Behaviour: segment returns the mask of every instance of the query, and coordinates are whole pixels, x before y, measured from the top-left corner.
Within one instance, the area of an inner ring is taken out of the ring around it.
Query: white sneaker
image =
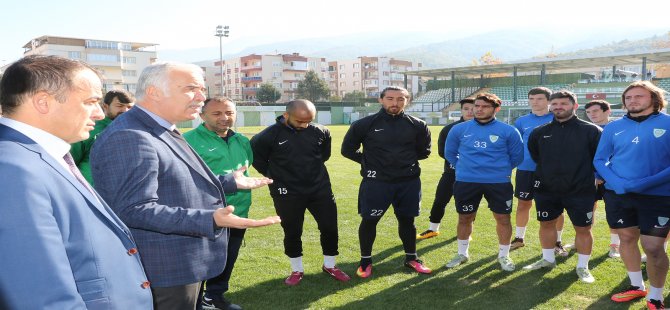
[[[590,272],[588,268],[580,267],[579,267],[575,269],[580,281],[587,283],[591,283],[595,282],[595,278],[593,276]]]
[[[610,244],[609,249],[608,256],[611,258],[620,258],[619,245],[617,244]]]
[[[466,256],[461,254],[456,254],[453,259],[446,264],[446,268],[453,268],[467,262],[470,259]]]
[[[534,263],[523,267],[524,270],[537,270],[543,268],[545,268],[552,269],[556,267],[556,262],[550,262],[544,259],[540,259]]]
[[[498,261],[501,267],[504,271],[514,271],[515,269],[515,265],[509,256],[498,257]]]

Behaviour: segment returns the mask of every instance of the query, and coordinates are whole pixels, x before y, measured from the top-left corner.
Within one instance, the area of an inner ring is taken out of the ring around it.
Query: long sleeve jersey
[[[595,195],[596,190],[594,169],[592,164],[600,136],[601,129],[597,125],[581,120],[575,116],[563,123],[556,120],[535,129],[529,137],[527,145],[530,155],[537,164],[535,172],[536,181],[539,181],[539,186],[535,189],[539,192],[566,195]]]
[[[492,121],[483,124],[475,120],[468,121],[454,126],[448,135],[445,147],[445,157],[456,168],[456,181],[479,183],[505,183],[510,182],[512,169],[519,165],[523,159],[523,142],[519,133],[514,127],[493,119]]]
[[[403,112],[397,115],[391,115],[381,109],[378,113],[362,118],[351,125],[344,138],[341,150],[343,156],[361,164],[361,175],[366,179],[376,180],[388,182],[398,182],[420,177],[420,169],[418,161],[426,158],[430,155],[431,141],[430,132],[425,122],[418,118],[408,115]]]
[[[251,138],[251,143],[254,159],[253,165],[256,170],[265,176],[273,179],[273,183],[269,185],[272,197],[288,195],[311,195],[323,190],[332,190],[328,172],[324,163],[331,157],[331,138],[330,131],[325,127],[319,124],[312,123],[306,128],[302,130],[297,130],[285,124],[283,116],[279,116],[275,124],[273,124]]]
[[[553,113],[548,113],[544,115],[540,116],[530,113],[530,114],[522,116],[517,119],[514,124],[515,128],[519,131],[522,137],[524,144],[524,158],[521,164],[517,168],[518,170],[531,171],[535,171],[536,167],[536,164],[531,156],[530,156],[527,145],[528,145],[528,140],[531,133],[534,129],[542,125],[549,123],[553,120]]]
[[[614,191],[618,194],[631,193],[636,193],[648,195],[670,196],[670,116],[662,113],[656,113],[647,117],[633,118],[626,116],[607,125],[603,131],[594,160],[594,165],[599,175],[604,178],[606,188]]]
[[[438,138],[438,153],[441,158],[445,159],[444,169],[444,173],[454,174],[455,172],[453,165],[450,164],[448,160],[446,160],[444,154],[444,150],[446,142],[447,137],[450,130],[456,125],[461,123],[465,121],[462,117],[457,121],[452,123],[445,126],[440,132]]]
[[[249,167],[253,161],[253,156],[250,144],[249,139],[243,135],[229,130],[229,135],[225,140],[212,131],[208,130],[203,123],[199,126],[183,135],[185,139],[193,148],[213,172],[218,175],[224,175],[230,173],[244,166]],[[235,192],[225,192],[226,203],[235,207],[234,214],[238,216],[246,218],[248,214],[252,201],[252,197],[251,190],[239,189]],[[247,170],[244,175],[249,175]]]

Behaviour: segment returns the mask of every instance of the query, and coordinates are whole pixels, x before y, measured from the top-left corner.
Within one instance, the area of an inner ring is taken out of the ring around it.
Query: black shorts
[[[596,194],[595,201],[602,200],[604,195],[605,189],[604,182],[603,184],[597,185],[596,190]]]
[[[551,194],[535,193],[535,205],[537,213],[537,221],[550,221],[559,217],[565,210],[574,226],[581,227],[586,227],[592,225],[594,214],[593,210],[594,202],[592,195],[561,195]]]
[[[642,235],[656,236],[665,238],[670,230],[670,196],[660,196],[633,194],[635,193],[619,195],[612,191],[606,189],[604,196],[606,215],[609,226],[614,229],[633,227],[638,226]]]
[[[515,179],[515,189],[514,196],[521,200],[531,201],[534,197],[535,181],[534,171],[518,170],[517,169]]]
[[[362,218],[369,219],[374,219],[381,218],[391,204],[394,206],[394,212],[398,215],[408,217],[414,217],[419,216],[421,200],[421,183],[419,177],[411,180],[397,183],[390,183],[365,179],[361,183],[359,188],[358,205],[358,212]]]
[[[456,210],[459,214],[469,214],[477,212],[482,196],[487,200],[489,209],[493,212],[499,214],[510,214],[512,210],[513,188],[511,183],[476,183],[456,181],[454,184],[454,195]]]

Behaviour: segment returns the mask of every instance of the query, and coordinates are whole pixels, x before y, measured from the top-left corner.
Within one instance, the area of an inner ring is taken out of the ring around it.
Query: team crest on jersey
[[[669,218],[667,217],[658,217],[658,222],[660,226],[665,226],[668,222]]]
[[[593,216],[593,212],[588,212],[586,215],[589,220],[591,220]]]
[[[654,129],[653,132],[654,137],[658,138],[664,135],[666,131],[665,129]]]
[[[490,135],[489,138],[492,143],[494,143],[498,141],[499,137],[500,136],[494,135]]]

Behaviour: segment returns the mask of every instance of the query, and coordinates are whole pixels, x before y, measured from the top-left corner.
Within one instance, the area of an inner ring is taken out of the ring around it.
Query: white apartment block
[[[282,92],[282,96],[277,102],[287,102],[296,98],[296,92],[299,82],[305,78],[305,74],[309,71],[315,71],[319,77],[325,80],[327,76],[327,65],[324,58],[303,56],[296,53],[291,54],[265,55],[250,54],[246,56],[223,60],[223,87],[225,96],[237,101],[255,101],[257,92],[261,84],[270,83]],[[221,95],[221,63],[217,60],[213,66],[206,68],[206,80],[210,96]]]
[[[369,57],[363,56],[353,60],[344,60],[332,61],[328,63],[329,83],[331,91],[331,95],[336,95],[343,98],[345,94],[355,91],[362,91],[369,97],[378,97],[381,91],[385,88],[391,86],[405,87],[405,77],[402,72],[421,68],[421,63],[415,64],[410,61],[402,60],[386,57]],[[407,76],[407,88],[413,96],[418,92],[419,79],[417,76]]]
[[[135,93],[137,80],[142,70],[156,61],[157,55],[154,47],[158,44],[89,39],[49,36],[42,36],[32,40],[23,46],[25,56],[37,54],[42,55],[55,55],[71,59],[82,60],[98,70],[103,74],[104,80],[103,90],[122,89]]]

